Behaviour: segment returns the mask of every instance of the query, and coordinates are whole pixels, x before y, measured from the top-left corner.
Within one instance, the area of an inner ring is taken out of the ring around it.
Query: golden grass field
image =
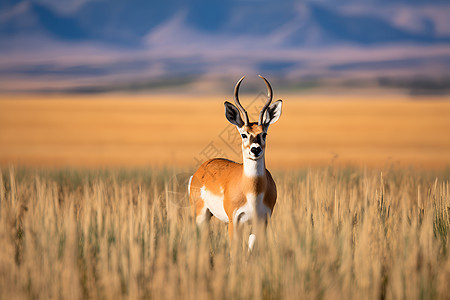
[[[10,163],[40,166],[84,166],[88,167],[115,166],[194,166],[199,161],[217,155],[223,155],[233,160],[241,160],[239,143],[234,143],[239,136],[227,121],[224,115],[223,101],[230,98],[223,96],[202,96],[198,98],[191,96],[144,95],[54,96],[2,96],[0,103],[0,164],[6,165]],[[391,96],[307,96],[281,95],[284,100],[283,113],[279,121],[270,128],[268,141],[267,164],[271,169],[282,169],[331,164],[366,166],[385,166],[393,164],[423,168],[442,168],[450,165],[450,101],[446,98]],[[255,109],[265,98],[243,95],[241,100],[256,121]]]
[[[226,225],[213,219],[209,228],[197,229],[188,207],[186,178],[195,171],[197,161],[219,154],[240,161],[234,128],[227,127],[223,105],[224,97],[117,95],[87,96],[16,96],[3,96],[0,102],[0,299],[116,299],[120,298],[169,299],[449,299],[450,265],[450,174],[450,102],[445,98],[410,98],[403,96],[386,96],[382,99],[338,96],[285,96],[282,117],[269,129],[267,163],[277,185],[278,199],[264,239],[259,234],[255,249],[250,255],[246,250],[246,238],[230,247]],[[242,101],[253,115],[252,106],[258,106],[258,97],[242,95]]]
[[[186,186],[170,179],[176,172],[147,169],[113,171],[94,171],[25,169],[3,168],[0,179],[0,299],[78,299],[89,298],[112,299],[124,298],[167,299],[448,299],[450,276],[449,238],[450,220],[450,193],[448,177],[437,178],[430,174],[403,170],[372,171],[338,167],[331,167],[273,174],[278,186],[278,201],[269,224],[265,241],[260,236],[251,255],[245,249],[245,242],[236,246],[231,256],[226,225],[213,219],[209,229],[197,230],[186,204]]]

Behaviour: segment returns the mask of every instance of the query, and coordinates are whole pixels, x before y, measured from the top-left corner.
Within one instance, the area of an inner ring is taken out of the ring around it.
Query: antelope
[[[270,173],[265,166],[265,155],[267,131],[269,126],[277,121],[281,115],[282,99],[272,103],[273,93],[271,86],[265,78],[259,75],[264,81],[267,87],[267,100],[260,113],[258,122],[250,122],[247,112],[240,103],[238,95],[240,86],[245,76],[238,81],[234,90],[234,101],[236,106],[227,101],[224,102],[225,108],[225,116],[230,123],[236,126],[242,140],[242,151],[243,163],[239,163],[223,158],[215,158],[204,162],[190,178],[188,190],[190,203],[197,225],[200,226],[214,216],[220,220],[227,223],[230,241],[231,243],[238,228],[244,223],[254,221],[261,221],[267,225],[268,219],[271,215],[276,202],[277,192],[275,183]],[[248,242],[249,251],[251,251],[257,236],[251,232]]]

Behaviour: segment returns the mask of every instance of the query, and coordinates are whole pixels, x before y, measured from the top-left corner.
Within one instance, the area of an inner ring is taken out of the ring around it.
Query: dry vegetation
[[[380,99],[370,99],[310,96],[301,98],[280,95],[284,100],[283,116],[270,130],[267,164],[277,184],[279,198],[264,242],[258,238],[255,251],[249,256],[244,240],[231,251],[225,224],[213,220],[209,230],[199,231],[193,223],[187,205],[185,180],[199,160],[206,160],[204,154],[227,157],[239,161],[239,145],[222,139],[226,125],[222,103],[225,97],[128,96],[114,95],[81,97],[64,95],[48,97],[8,96],[0,101],[0,190],[0,299],[35,298],[91,298],[282,299],[312,298],[317,299],[449,299],[450,265],[449,253],[450,205],[449,175],[450,155],[450,102],[426,98],[409,99],[398,96]],[[250,111],[259,103],[244,95],[242,99]],[[127,166],[128,170],[96,169],[100,166]],[[212,142],[221,153],[204,151]],[[29,166],[56,166],[61,169],[33,168]],[[132,170],[129,166],[153,165]],[[416,172],[404,166],[414,165]],[[93,168],[81,170],[72,166]]]
[[[332,167],[274,174],[279,189],[279,198],[268,230],[266,243],[260,244],[250,256],[238,247],[231,257],[225,224],[217,222],[211,222],[210,231],[198,231],[191,220],[186,204],[183,181],[172,180],[177,172],[173,170],[78,171],[74,170],[15,169],[11,167],[0,171],[0,299],[41,298],[97,298],[206,299],[297,299],[302,298],[325,299],[448,299],[450,276],[449,240],[450,218],[449,174],[388,169],[382,174],[378,171]]]

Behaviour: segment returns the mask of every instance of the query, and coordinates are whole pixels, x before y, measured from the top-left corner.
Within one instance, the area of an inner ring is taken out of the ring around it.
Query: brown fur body
[[[192,178],[190,188],[190,201],[193,212],[196,217],[201,213],[205,204],[200,195],[200,189],[203,187],[210,192],[216,195],[221,195],[223,192],[223,207],[228,217],[230,238],[233,234],[233,215],[236,210],[247,203],[246,195],[252,193],[256,195],[264,193],[263,203],[270,209],[271,214],[276,202],[277,195],[275,183],[269,171],[265,169],[265,176],[251,177],[244,176],[243,164],[220,158],[216,158],[207,161],[201,165]]]

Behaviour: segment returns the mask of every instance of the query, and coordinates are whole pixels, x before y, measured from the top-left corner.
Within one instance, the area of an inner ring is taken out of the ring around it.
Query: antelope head
[[[265,78],[259,75],[259,77],[263,79],[267,87],[268,93],[266,102],[260,113],[258,122],[249,122],[249,118],[247,112],[240,103],[238,94],[240,85],[245,77],[244,75],[236,84],[234,92],[234,101],[236,106],[227,101],[225,103],[225,114],[228,121],[237,127],[242,140],[242,150],[244,159],[248,159],[256,161],[264,157],[265,151],[267,133],[269,125],[275,123],[279,118],[281,114],[282,100],[279,100],[271,104],[273,96],[271,85],[269,83]]]

